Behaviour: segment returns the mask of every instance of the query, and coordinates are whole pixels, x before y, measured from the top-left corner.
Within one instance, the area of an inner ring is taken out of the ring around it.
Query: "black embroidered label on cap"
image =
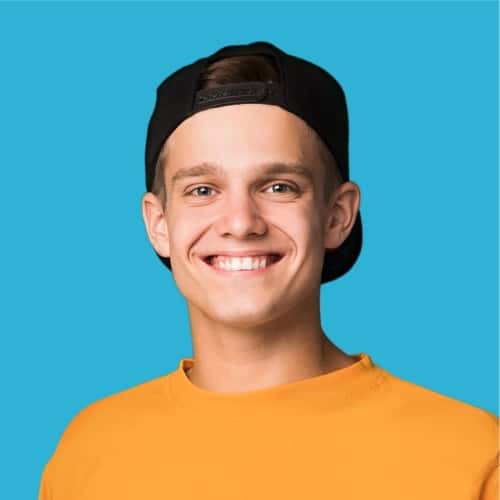
[[[244,82],[240,83],[228,84],[214,88],[201,90],[196,93],[195,98],[194,108],[197,109],[204,107],[210,107],[224,104],[260,102],[270,97],[271,98],[278,94],[278,84],[269,82]]]

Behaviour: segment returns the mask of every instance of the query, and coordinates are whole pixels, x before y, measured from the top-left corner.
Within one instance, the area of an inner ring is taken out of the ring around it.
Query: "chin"
[[[206,316],[210,317],[212,321],[236,328],[250,328],[259,326],[273,320],[279,316],[275,303],[261,304],[261,307],[256,307],[255,303],[246,303],[239,298],[233,303],[230,301],[226,301],[222,304],[212,304],[207,308],[202,308]]]

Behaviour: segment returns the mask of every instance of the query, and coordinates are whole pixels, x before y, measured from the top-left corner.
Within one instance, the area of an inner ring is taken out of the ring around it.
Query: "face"
[[[150,192],[143,198],[143,213],[150,239],[157,252],[170,258],[174,280],[190,309],[215,321],[238,327],[248,327],[270,322],[300,309],[311,296],[318,294],[325,247],[334,248],[344,240],[353,222],[340,204],[328,204],[323,195],[324,171],[315,137],[300,118],[277,106],[261,104],[242,104],[209,109],[195,114],[180,124],[168,139],[167,148],[166,184],[167,200],[164,211],[159,200]],[[239,264],[247,267],[256,263],[254,257],[245,259],[245,255],[263,256],[256,261],[267,266],[256,270],[234,270],[233,266]],[[219,259],[223,268],[216,266],[209,256],[230,256],[238,253],[240,260]],[[357,210],[356,199],[351,197],[350,210]],[[279,260],[263,258],[278,255]]]

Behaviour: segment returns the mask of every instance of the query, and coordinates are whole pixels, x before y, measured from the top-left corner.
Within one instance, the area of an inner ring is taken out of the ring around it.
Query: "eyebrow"
[[[259,167],[260,173],[266,176],[271,176],[277,174],[295,174],[307,180],[312,184],[314,183],[314,176],[312,171],[307,167],[299,163],[290,163],[277,162]],[[219,175],[223,177],[227,175],[223,168],[220,165],[207,162],[202,162],[200,164],[180,169],[172,176],[172,185],[184,178],[197,177],[205,175]]]

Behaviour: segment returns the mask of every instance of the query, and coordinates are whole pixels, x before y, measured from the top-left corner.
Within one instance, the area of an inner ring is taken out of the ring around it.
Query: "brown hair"
[[[200,77],[199,89],[208,89],[231,83],[254,81],[273,82],[279,82],[279,73],[272,57],[265,55],[246,55],[226,58],[216,61],[207,67]],[[343,181],[335,160],[331,152],[320,137],[312,128],[308,127],[310,131],[314,136],[318,145],[318,151],[325,170],[324,194],[326,203],[332,193]],[[166,200],[165,171],[167,156],[167,139],[163,145],[157,160],[152,188],[152,192],[160,198],[161,204],[165,207]]]

